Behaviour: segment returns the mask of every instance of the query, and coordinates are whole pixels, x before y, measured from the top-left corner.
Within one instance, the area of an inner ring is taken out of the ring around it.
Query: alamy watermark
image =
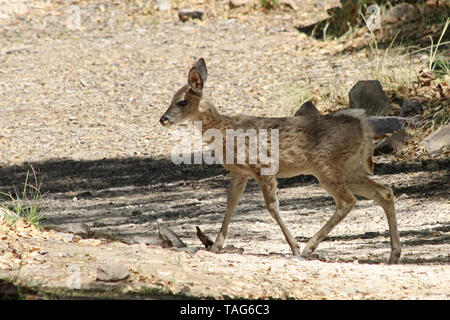
[[[179,141],[171,150],[171,158],[174,164],[203,164],[201,163],[212,164],[242,165],[246,164],[253,165],[257,164],[261,165],[261,175],[273,175],[278,172],[279,164],[279,129],[226,129],[222,131],[218,129],[209,129],[203,132],[201,121],[193,121],[193,128],[175,131],[173,141]],[[209,143],[206,149],[203,147],[204,143]]]
[[[69,30],[80,30],[81,28],[81,14],[80,7],[77,5],[70,5],[66,10],[67,15],[66,25]]]
[[[381,10],[379,6],[377,5],[370,5],[367,9],[366,13],[370,14],[370,15],[366,21],[365,19],[367,27],[370,31],[379,30],[381,30]]]

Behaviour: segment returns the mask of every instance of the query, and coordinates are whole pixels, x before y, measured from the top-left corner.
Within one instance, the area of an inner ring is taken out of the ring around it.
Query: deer
[[[209,129],[216,129],[222,132],[231,129],[278,130],[278,170],[270,174],[261,174],[268,165],[260,161],[256,163],[222,162],[223,167],[230,172],[230,182],[227,193],[227,207],[221,227],[214,243],[209,250],[215,253],[219,253],[224,243],[231,218],[250,177],[255,179],[262,193],[267,209],[280,228],[291,249],[293,255],[305,259],[310,259],[313,252],[328,235],[349,213],[357,202],[356,195],[373,200],[384,210],[388,223],[391,249],[388,264],[399,263],[401,248],[398,230],[393,192],[390,186],[377,183],[367,176],[373,175],[374,166],[373,159],[373,133],[366,120],[365,112],[353,113],[338,112],[334,114],[287,117],[258,117],[241,114],[231,116],[220,113],[203,92],[208,73],[205,61],[202,57],[189,69],[187,84],[181,87],[173,96],[168,108],[159,121],[163,127],[169,127],[186,122],[201,121],[202,134]],[[334,200],[336,207],[334,212],[327,222],[310,238],[302,251],[298,243],[280,216],[279,202],[277,196],[277,178],[290,178],[301,174],[313,175]]]

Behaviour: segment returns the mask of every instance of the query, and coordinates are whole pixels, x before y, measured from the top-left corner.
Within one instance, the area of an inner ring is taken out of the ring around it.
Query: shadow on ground
[[[90,161],[56,160],[0,168],[0,191],[13,193],[14,187],[21,191],[28,170],[32,165],[42,183],[41,192],[46,193],[42,208],[43,217],[42,224],[64,224],[78,222],[91,224],[102,222],[99,232],[108,232],[121,239],[135,236],[156,233],[149,228],[158,218],[181,227],[179,236],[192,237],[191,227],[197,225],[209,225],[221,223],[226,206],[226,190],[228,183],[228,174],[220,165],[175,165],[168,159],[136,158],[108,159]],[[374,172],[378,175],[427,171],[440,173],[425,184],[416,184],[405,187],[393,188],[396,195],[405,194],[410,198],[416,199],[432,197],[448,197],[450,159],[432,161],[377,165]],[[310,219],[317,218],[317,210],[334,210],[334,200],[326,194],[317,195],[299,194],[299,198],[287,199],[280,198],[280,207],[282,211],[302,211],[296,217],[306,216]],[[426,226],[421,230],[403,230],[401,234],[403,247],[440,244],[449,244],[449,224],[440,225],[435,227]],[[250,182],[240,204],[232,220],[252,224],[266,221],[257,213],[265,210],[264,203],[255,182]],[[369,232],[362,234],[350,234],[330,237],[325,241],[339,241],[346,242],[383,237],[375,241],[388,244],[389,240],[387,232]],[[288,179],[280,179],[279,183],[280,189],[311,186],[317,184],[316,178],[309,176],[300,176]],[[403,260],[408,263],[448,263],[450,258],[447,256],[430,260],[411,258]],[[252,230],[240,230],[238,235],[266,241],[271,241]],[[309,238],[297,236],[298,242],[306,242]],[[379,263],[384,261],[366,259],[368,263]]]
[[[134,158],[123,158],[121,159],[107,159],[86,161],[64,160],[55,160],[31,163],[15,166],[0,167],[0,191],[7,192],[12,191],[14,186],[18,187],[23,186],[27,172],[33,166],[36,171],[39,180],[43,179],[41,192],[59,193],[74,192],[79,192],[80,196],[90,197],[90,193],[82,194],[86,191],[93,192],[101,192],[106,189],[132,186],[137,187],[152,187],[157,188],[175,182],[187,182],[227,175],[227,171],[219,165],[175,165],[170,159]],[[378,164],[374,167],[376,175],[425,171],[444,171],[442,181],[434,181],[433,186],[445,183],[450,172],[450,158],[417,162],[392,164]],[[296,177],[285,179],[280,179],[279,184],[280,188],[290,187],[301,183],[317,183],[316,179],[311,176],[300,175]],[[207,188],[222,188],[227,186],[222,183],[216,183],[212,180],[207,182]],[[417,192],[415,190],[401,190],[410,194]]]

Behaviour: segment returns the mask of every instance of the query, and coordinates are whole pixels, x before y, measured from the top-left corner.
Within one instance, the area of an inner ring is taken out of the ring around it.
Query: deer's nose
[[[160,123],[163,125],[167,124],[166,123],[169,119],[164,115],[160,118]]]

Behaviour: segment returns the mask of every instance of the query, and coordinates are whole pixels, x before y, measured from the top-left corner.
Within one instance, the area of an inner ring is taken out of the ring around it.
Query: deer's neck
[[[233,118],[219,113],[215,107],[211,103],[207,103],[205,110],[201,112],[195,117],[194,121],[202,121],[202,134],[204,134],[207,130],[212,129],[216,129],[224,132],[228,128],[233,128]]]

